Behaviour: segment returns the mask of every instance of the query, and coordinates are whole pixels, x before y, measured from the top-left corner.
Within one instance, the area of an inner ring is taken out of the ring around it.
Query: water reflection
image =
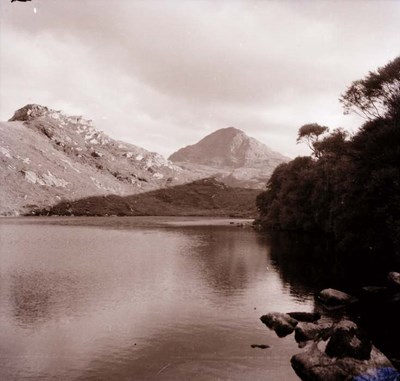
[[[196,380],[219,379],[265,379],[266,374],[272,379],[297,380],[288,361],[297,348],[293,340],[281,340],[259,323],[259,316],[269,311],[310,310],[314,307],[312,298],[302,291],[303,299],[299,301],[287,290],[271,260],[269,244],[254,231],[227,226],[171,226],[145,219],[142,227],[139,219],[90,219],[89,227],[84,225],[85,219],[49,219],[13,223],[1,222],[0,315],[0,379],[73,380],[191,379]],[[254,350],[249,346],[255,342],[271,345],[272,351]]]
[[[349,255],[335,252],[330,241],[317,236],[302,234],[273,232],[259,239],[270,246],[270,255],[275,267],[285,284],[289,285],[291,292],[300,297],[308,294],[313,290],[319,290],[330,287],[348,290],[367,285],[384,283],[389,268],[387,263],[383,263],[372,258],[353,258]]]
[[[54,272],[36,271],[31,272],[27,271],[19,272],[11,275],[8,290],[10,297],[10,301],[16,321],[20,323],[21,327],[30,328],[44,323],[71,310],[72,306],[77,303],[78,295],[84,293],[84,282],[75,278],[71,275]]]
[[[237,294],[241,290],[245,290],[251,282],[261,276],[267,276],[268,258],[268,247],[258,242],[256,238],[258,234],[252,231],[243,232],[227,227],[220,227],[204,226],[206,227],[188,228],[184,229],[185,235],[192,237],[193,242],[198,242],[198,244],[192,247],[186,254],[196,261],[195,265],[200,269],[206,284],[211,287],[222,297],[228,297]]]
[[[45,278],[44,274],[35,272],[35,273],[24,275],[13,275],[12,280],[10,285],[12,305],[13,306],[15,318],[24,325],[32,325],[44,319],[49,319],[51,315],[50,311],[51,306],[54,302],[53,291],[54,290]]]

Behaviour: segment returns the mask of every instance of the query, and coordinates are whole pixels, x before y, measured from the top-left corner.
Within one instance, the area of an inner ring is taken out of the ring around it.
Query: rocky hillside
[[[197,144],[181,149],[170,157],[171,161],[157,154],[131,144],[113,140],[102,132],[96,130],[91,121],[78,116],[68,116],[61,112],[39,105],[29,104],[15,112],[14,116],[7,122],[0,123],[0,215],[11,215],[30,214],[32,210],[47,209],[63,202],[73,202],[90,197],[113,195],[122,197],[164,188],[178,189],[176,185],[192,182],[196,180],[213,177],[227,185],[235,187],[263,188],[274,168],[287,159],[234,127],[222,129],[206,137]],[[189,200],[185,198],[188,210],[196,209],[191,208]],[[149,214],[149,207],[139,213]],[[171,212],[177,208],[168,208],[164,205]],[[156,214],[161,214],[154,209]]]
[[[9,122],[0,123],[0,215],[16,215],[28,212],[32,209],[54,205],[64,199],[73,200],[90,196],[111,194],[126,195],[156,189],[189,181],[197,178],[155,153],[149,152],[142,148],[114,140],[94,128],[91,121],[78,116],[66,116],[61,112],[37,105],[28,105],[15,112]]]
[[[255,218],[257,214],[255,199],[260,191],[254,189],[232,188],[211,178],[198,180],[191,183],[123,197],[114,195],[89,197],[75,201],[64,201],[50,208],[46,208],[32,211],[36,215],[111,216],[109,215],[128,216],[215,216]]]
[[[218,130],[204,138],[194,145],[190,145],[179,150],[170,156],[169,160],[180,166],[204,177],[211,175],[217,176],[218,179],[229,185],[256,188],[264,188],[266,182],[272,173],[276,166],[290,159],[278,153],[273,151],[268,147],[257,140],[248,136],[242,131],[233,127]]]

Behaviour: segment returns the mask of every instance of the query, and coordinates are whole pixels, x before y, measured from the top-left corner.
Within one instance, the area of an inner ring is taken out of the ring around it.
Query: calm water
[[[171,218],[22,218],[0,220],[0,380],[268,380],[298,380],[290,365],[290,357],[299,351],[292,337],[279,339],[258,320],[261,315],[271,311],[313,311],[313,286],[296,279],[285,279],[285,274],[278,270],[277,259],[271,258],[271,246],[267,239],[249,228],[241,229],[225,220],[215,220]],[[272,347],[264,350],[251,348],[251,344],[267,344]]]

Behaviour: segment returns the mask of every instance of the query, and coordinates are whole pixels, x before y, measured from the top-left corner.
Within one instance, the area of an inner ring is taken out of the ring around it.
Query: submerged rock
[[[279,337],[284,337],[293,332],[295,328],[298,323],[299,322],[288,315],[289,314],[274,312],[276,313],[270,313],[263,315],[260,319],[267,327],[275,331]]]
[[[252,343],[251,348],[255,348],[266,349],[271,347],[269,345],[261,344],[253,344]]]
[[[318,297],[321,302],[328,306],[333,307],[348,305],[357,301],[357,299],[351,295],[348,294],[338,290],[330,288],[321,291]]]

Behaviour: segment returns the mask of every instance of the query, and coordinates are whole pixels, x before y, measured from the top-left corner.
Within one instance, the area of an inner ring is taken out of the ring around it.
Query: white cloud
[[[349,2],[173,1],[166,3],[120,0],[86,0],[62,2],[35,0],[36,15],[29,3],[1,3],[0,100],[0,115],[2,120],[9,118],[14,110],[28,103],[39,103],[93,119],[99,128],[112,136],[167,155],[182,146],[193,143],[214,130],[228,126],[236,126],[281,152],[294,155],[302,151],[295,143],[297,130],[303,123],[314,122],[336,126],[351,127],[361,122],[343,115],[337,99],[349,83],[398,55],[398,44],[400,3],[395,1],[379,2]]]

